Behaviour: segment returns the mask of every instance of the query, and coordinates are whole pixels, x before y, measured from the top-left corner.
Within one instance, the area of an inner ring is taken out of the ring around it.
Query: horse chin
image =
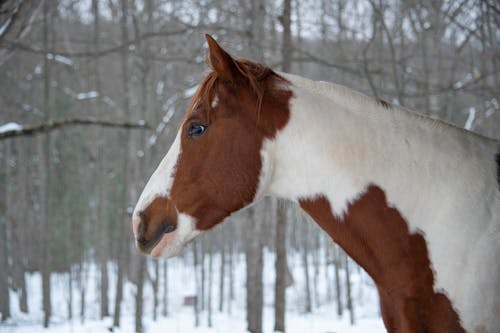
[[[166,259],[178,256],[183,252],[184,246],[180,245],[182,246],[169,246],[162,248],[155,247],[151,252],[152,257],[157,259],[162,258]]]
[[[185,214],[179,214],[177,228],[174,232],[164,234],[162,238],[158,243],[151,251],[150,255],[155,258],[166,258],[164,259],[175,257],[181,254],[184,248],[203,232],[195,228],[196,222],[193,218]]]

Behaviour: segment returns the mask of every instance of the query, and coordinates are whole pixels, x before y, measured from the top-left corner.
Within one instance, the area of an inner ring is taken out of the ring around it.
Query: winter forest
[[[275,70],[297,74],[311,79],[334,82],[486,136],[500,139],[500,4],[493,0],[282,0],[278,1],[260,0],[3,0],[0,7],[0,332],[247,332],[384,332],[376,289],[369,276],[293,203],[269,199],[239,213],[193,242],[181,256],[168,260],[155,260],[140,254],[135,248],[131,227],[131,212],[145,184],[172,143],[178,125],[200,81],[207,72],[205,32],[211,34],[224,48],[236,56],[265,63]]]

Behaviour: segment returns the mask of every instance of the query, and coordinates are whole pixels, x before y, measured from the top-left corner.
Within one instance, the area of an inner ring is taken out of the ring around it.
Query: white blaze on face
[[[150,178],[141,194],[134,210],[134,216],[137,216],[139,212],[144,210],[157,196],[169,197],[175,174],[175,167],[181,151],[180,140],[181,131],[180,129],[173,143],[169,150],[155,171]]]
[[[133,215],[133,231],[136,238],[137,236],[140,222],[139,213],[147,208],[155,198],[159,196],[169,198],[176,172],[176,165],[181,152],[181,137],[182,130],[179,131],[171,147],[165,157],[164,157],[146,185],[135,207]],[[157,245],[152,249],[151,254],[154,257],[162,256],[168,258],[179,254],[182,250],[185,244],[196,237],[201,232],[195,229],[196,224],[196,220],[188,215],[178,212],[177,221],[177,227],[175,231],[164,235]]]

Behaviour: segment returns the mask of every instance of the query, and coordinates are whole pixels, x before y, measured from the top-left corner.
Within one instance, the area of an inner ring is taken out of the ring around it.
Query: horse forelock
[[[247,90],[250,88],[251,92],[255,94],[256,100],[255,110],[257,114],[257,119],[259,119],[261,111],[265,92],[269,88],[264,81],[271,75],[284,81],[287,81],[270,68],[261,64],[245,59],[234,60],[234,64],[239,74],[239,82],[229,82],[224,80],[215,70],[211,70],[203,79],[193,97],[188,109],[188,115],[192,112],[201,104],[205,107],[209,121],[214,108],[214,101],[217,96],[221,84],[231,84],[237,93],[239,88]]]

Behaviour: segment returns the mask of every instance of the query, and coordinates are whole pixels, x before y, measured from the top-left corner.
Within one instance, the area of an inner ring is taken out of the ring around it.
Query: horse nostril
[[[148,243],[147,239],[143,237],[141,237],[137,239],[137,242],[142,245],[144,246],[145,245]]]
[[[173,224],[168,224],[165,226],[164,233],[170,233],[174,231],[175,231],[177,226]]]

